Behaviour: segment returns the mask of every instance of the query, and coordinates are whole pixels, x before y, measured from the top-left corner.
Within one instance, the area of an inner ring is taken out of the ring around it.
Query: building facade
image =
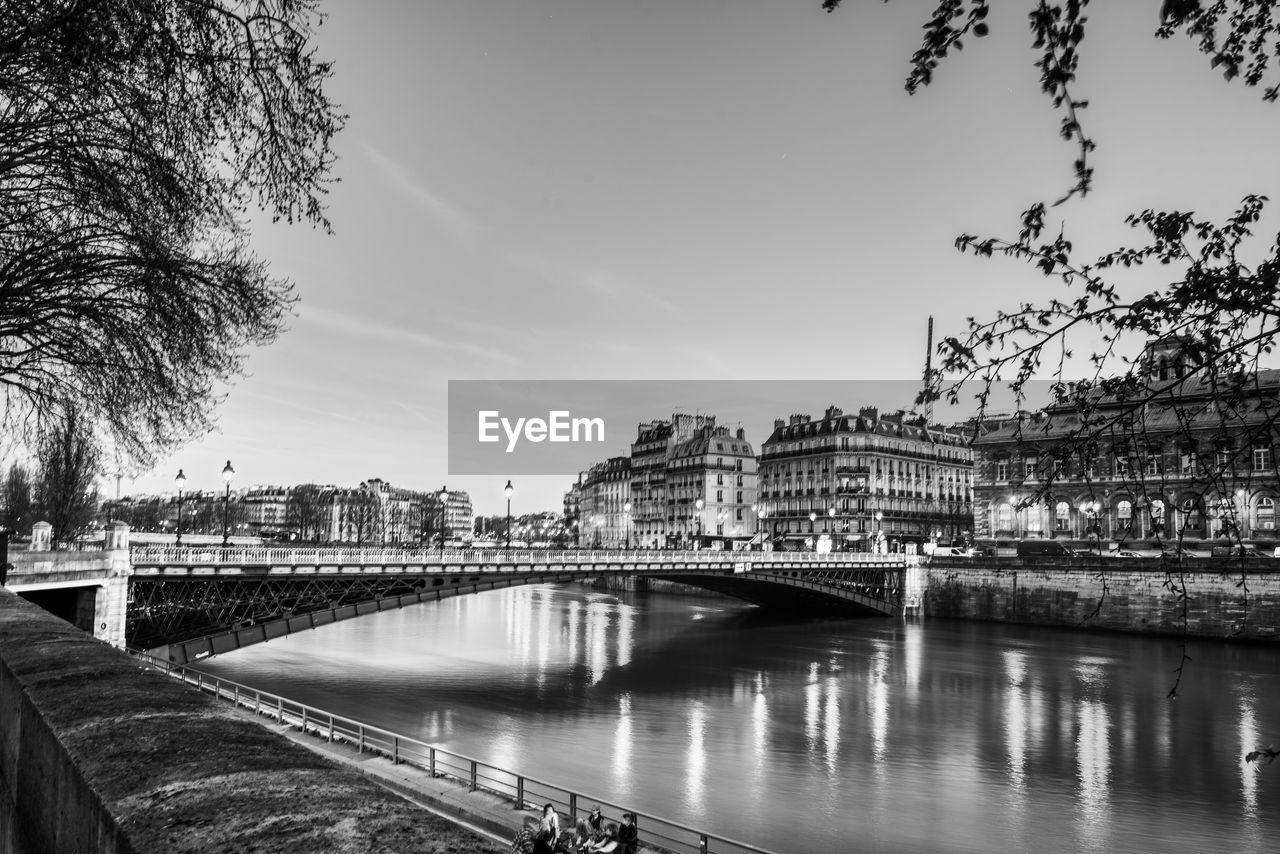
[[[732,434],[728,428],[710,423],[696,429],[693,436],[677,444],[666,467],[665,478],[666,512],[666,545],[676,547],[701,547],[716,543],[724,547],[749,543],[757,534],[757,462],[754,451],[741,428]]]
[[[671,513],[671,503],[667,487],[667,469],[678,445],[694,437],[702,429],[715,426],[716,417],[707,415],[692,415],[676,413],[668,420],[656,420],[638,424],[636,441],[631,444],[631,490],[633,541],[644,547],[661,547],[668,544],[668,540],[677,537],[683,526],[677,527]]]
[[[1260,371],[1231,389],[1188,370],[1168,347],[1153,345],[1147,351],[1141,389],[1092,396],[1088,401],[1063,400],[1040,411],[987,420],[974,440],[978,537],[1000,540],[1051,538],[1087,541],[1177,539],[1193,544],[1227,537],[1269,542],[1275,539],[1280,486],[1274,448],[1276,418],[1280,413],[1280,371]],[[1132,403],[1141,394],[1142,406]]]
[[[579,495],[579,534],[580,546],[594,548],[626,548],[633,544],[631,522],[631,462],[629,457],[617,456],[596,464],[582,474]]]
[[[949,541],[970,536],[973,524],[973,456],[963,429],[926,424],[924,420],[903,412],[883,414],[873,407],[865,407],[855,416],[832,405],[819,420],[800,413],[775,421],[773,432],[760,448],[758,513],[763,531],[776,547],[867,551],[905,549],[931,541]]]

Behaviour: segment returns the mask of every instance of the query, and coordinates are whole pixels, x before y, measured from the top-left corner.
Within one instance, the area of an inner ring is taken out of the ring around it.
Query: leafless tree
[[[240,373],[247,346],[270,343],[281,332],[295,298],[290,283],[273,277],[250,249],[245,213],[253,203],[288,221],[306,220],[328,228],[321,206],[334,156],[329,142],[345,120],[323,91],[331,66],[315,57],[309,41],[320,20],[316,0],[6,0],[0,7],[0,391],[4,429],[33,435],[38,426],[57,419],[60,402],[70,400],[112,440],[121,459],[145,466],[159,453],[208,430],[224,385]]]

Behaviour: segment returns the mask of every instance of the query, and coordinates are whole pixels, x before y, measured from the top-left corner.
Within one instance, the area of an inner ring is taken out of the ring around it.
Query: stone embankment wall
[[[471,834],[460,848],[457,827],[400,799],[365,778],[297,745],[220,703],[135,662],[127,654],[91,637],[0,588],[0,852],[164,852],[253,851],[257,852],[498,851],[498,847]]]
[[[935,616],[1163,634],[1189,634],[1197,637],[1272,640],[1280,633],[1280,560],[1261,558],[1188,559],[1182,562],[1140,558],[937,558],[919,569],[923,576],[922,614]]]

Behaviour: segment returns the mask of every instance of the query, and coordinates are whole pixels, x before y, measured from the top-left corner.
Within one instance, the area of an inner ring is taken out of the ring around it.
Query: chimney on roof
[[[738,427],[736,431],[736,439],[745,441],[745,431],[742,427]]]
[[[859,412],[859,416],[864,419],[874,422],[879,421],[879,415],[877,407],[871,406],[869,407],[862,407]]]
[[[839,417],[843,415],[842,409],[835,405],[831,405],[826,410],[824,414],[824,420],[828,420]]]
[[[774,429],[779,430],[785,427],[786,423],[784,419],[775,419],[774,424]]]

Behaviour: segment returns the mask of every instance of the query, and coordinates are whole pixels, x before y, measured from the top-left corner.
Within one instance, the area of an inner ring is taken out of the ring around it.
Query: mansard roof
[[[1038,411],[993,418],[984,423],[974,441],[975,446],[1015,443],[1050,443],[1085,432],[1158,441],[1177,435],[1203,435],[1227,430],[1246,431],[1280,420],[1280,370],[1263,370],[1228,384],[1220,378],[1215,381],[1202,374],[1111,391],[1092,389],[1083,396],[1083,404],[1060,403]]]

